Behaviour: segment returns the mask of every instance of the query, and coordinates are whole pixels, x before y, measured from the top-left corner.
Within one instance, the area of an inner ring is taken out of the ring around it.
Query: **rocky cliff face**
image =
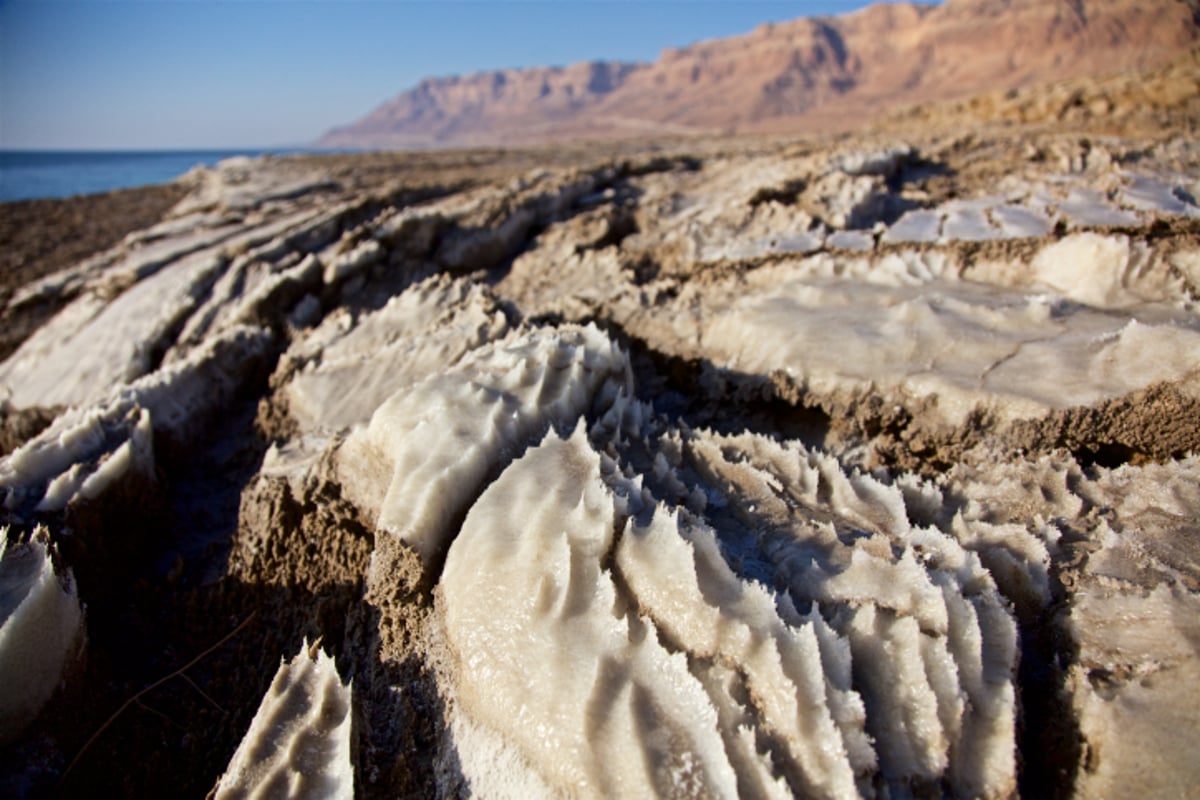
[[[398,96],[353,125],[331,131],[321,141],[332,146],[418,146],[463,141],[473,138],[478,132],[498,128],[538,131],[548,126],[563,125],[595,106],[606,95],[621,87],[629,75],[644,67],[613,62],[591,62],[562,67],[499,70],[471,75],[426,79],[413,89]]]
[[[1195,3],[1177,0],[950,0],[939,6],[906,4],[876,5],[848,15],[765,25],[748,34],[667,50],[652,64],[591,63],[493,72],[427,80],[349,126],[333,129],[319,141],[327,147],[397,147],[542,142],[567,138],[621,138],[649,134],[818,131],[846,127],[904,107],[1079,76],[1108,74],[1163,64],[1200,42]]]

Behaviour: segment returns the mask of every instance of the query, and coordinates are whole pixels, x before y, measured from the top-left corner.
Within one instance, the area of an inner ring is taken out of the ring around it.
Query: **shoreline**
[[[203,149],[117,150],[0,150],[0,204],[24,200],[49,199],[65,199],[123,189],[138,189],[179,180],[197,166],[211,167],[223,160],[237,156],[254,157],[307,152],[300,148],[259,149],[255,148],[236,149],[209,148]]]

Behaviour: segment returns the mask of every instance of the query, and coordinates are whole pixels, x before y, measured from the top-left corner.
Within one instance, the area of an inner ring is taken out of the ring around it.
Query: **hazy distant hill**
[[[901,107],[1080,76],[1109,74],[1166,63],[1200,42],[1200,11],[1195,0],[948,0],[943,5],[883,4],[838,17],[808,18],[761,27],[748,34],[667,50],[652,64],[601,62],[507,70],[425,80],[352,124],[331,130],[319,142],[326,146],[393,147],[535,142],[574,137],[603,138],[644,134],[812,131],[852,126]]]

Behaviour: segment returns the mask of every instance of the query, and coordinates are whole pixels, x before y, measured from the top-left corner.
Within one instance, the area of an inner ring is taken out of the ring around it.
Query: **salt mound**
[[[87,403],[95,400],[112,384],[134,380],[150,370],[151,351],[163,348],[163,341],[196,306],[198,297],[207,290],[221,264],[212,255],[202,254],[181,260],[133,286],[114,301],[90,292],[78,299],[23,344],[19,350],[0,367],[0,382],[13,388],[13,402],[19,406]]]
[[[931,276],[909,285],[824,280],[805,275],[804,265],[783,265],[757,271],[730,300],[707,303],[707,320],[699,350],[726,367],[753,374],[786,373],[797,386],[817,394],[857,393],[871,389],[890,391],[907,398],[937,397],[937,410],[948,425],[960,426],[971,411],[984,408],[999,422],[1041,416],[1051,410],[1096,403],[1194,372],[1200,336],[1187,316],[1165,312],[1125,316],[1062,301],[1044,293],[978,285]],[[1094,287],[1070,292],[1097,301],[1110,297],[1116,277],[1108,272],[1110,261],[1091,259],[1080,262],[1071,240],[1064,241],[1034,263],[1087,272],[1087,279],[1073,272],[1072,285]],[[1046,266],[1044,278],[1055,287],[1063,282]]]
[[[35,506],[40,511],[62,511],[74,498],[93,499],[109,489],[119,479],[136,476],[151,477],[154,471],[153,435],[176,444],[190,440],[215,407],[230,400],[257,359],[262,357],[268,335],[262,330],[236,326],[194,350],[187,358],[111,390],[107,397],[93,404],[68,410],[40,434],[0,461],[0,485],[6,509],[19,510]]]
[[[353,320],[348,314],[334,314],[291,347],[284,359],[303,366],[284,388],[290,412],[304,430],[334,431],[369,421],[375,410],[394,393],[456,363],[470,351],[507,333],[505,317],[477,284],[435,276],[394,297],[382,308]]]
[[[338,454],[338,470],[345,490],[358,507],[376,520],[376,527],[413,547],[426,562],[444,553],[455,520],[478,492],[489,473],[542,436],[551,425],[570,425],[606,392],[609,396],[629,378],[625,355],[594,326],[530,332],[477,349],[454,368],[397,393],[375,411],[368,426],[352,432]]]
[[[1078,595],[1070,616],[1081,647],[1081,661],[1072,671],[1071,682],[1082,734],[1090,746],[1096,767],[1081,776],[1080,797],[1151,796],[1187,796],[1200,781],[1200,768],[1194,739],[1181,733],[1200,729],[1200,603],[1195,594],[1162,583],[1151,591],[1094,585]]]

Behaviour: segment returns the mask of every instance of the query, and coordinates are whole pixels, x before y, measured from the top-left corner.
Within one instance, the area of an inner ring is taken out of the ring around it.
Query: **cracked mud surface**
[[[46,540],[59,574],[57,590],[84,606],[83,652],[44,679],[50,700],[0,733],[0,784],[10,796],[203,794],[251,789],[257,775],[302,771],[261,742],[260,701],[309,686],[326,711],[288,723],[329,758],[314,770],[331,786],[365,797],[630,795],[707,796],[1110,796],[1194,785],[1196,714],[1200,412],[1200,152],[1186,135],[1131,139],[996,129],[965,136],[872,134],[840,140],[675,142],[658,145],[235,161],[196,177],[178,204],[116,242],[9,286],[5,318],[53,308],[0,366],[4,404],[3,515],[15,548]]]

